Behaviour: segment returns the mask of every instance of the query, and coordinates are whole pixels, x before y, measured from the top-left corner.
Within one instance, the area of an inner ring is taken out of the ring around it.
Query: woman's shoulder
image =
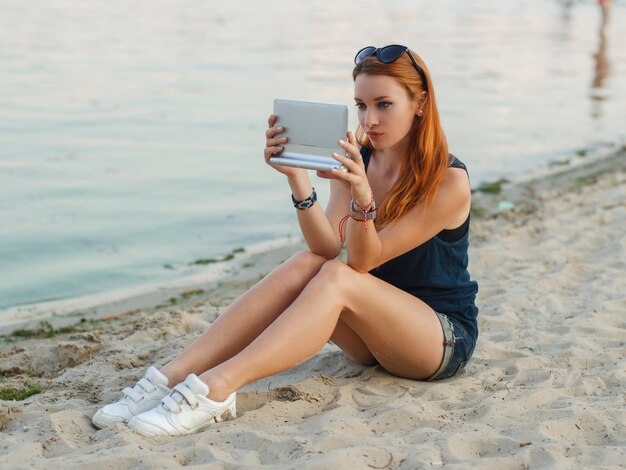
[[[469,199],[471,196],[471,189],[465,165],[459,160],[456,157],[452,156],[455,160],[449,166],[441,182],[440,189],[442,191],[449,197],[452,195],[455,199],[458,198],[462,200]]]

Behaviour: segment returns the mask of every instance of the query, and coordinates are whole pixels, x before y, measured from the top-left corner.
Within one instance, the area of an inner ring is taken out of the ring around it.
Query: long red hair
[[[408,158],[404,162],[398,178],[377,210],[376,228],[380,229],[394,221],[420,202],[424,202],[426,206],[431,205],[449,164],[448,145],[441,124],[430,74],[421,57],[411,51],[413,56],[422,69],[427,82],[425,87],[409,57],[405,54],[397,60],[388,64],[382,63],[374,56],[368,57],[353,69],[353,80],[361,73],[372,75],[386,75],[395,78],[407,91],[411,99],[415,99],[427,90],[422,117],[416,116],[410,134]],[[355,136],[360,145],[373,149],[365,131],[359,124]]]

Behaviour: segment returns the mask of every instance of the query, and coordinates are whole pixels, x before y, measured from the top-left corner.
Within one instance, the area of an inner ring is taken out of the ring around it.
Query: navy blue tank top
[[[370,274],[395,286],[420,299],[437,312],[442,313],[459,320],[476,341],[478,335],[477,320],[478,310],[474,303],[478,288],[477,282],[471,280],[468,270],[469,216],[466,222],[456,229],[443,231],[419,246],[371,270]],[[372,151],[362,146],[361,153],[367,171]],[[467,169],[461,161],[451,155],[450,167]]]

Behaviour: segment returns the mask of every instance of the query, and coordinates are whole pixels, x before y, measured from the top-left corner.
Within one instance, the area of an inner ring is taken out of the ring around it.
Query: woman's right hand
[[[287,142],[287,137],[279,137],[278,135],[285,131],[282,126],[275,126],[277,116],[273,114],[268,117],[268,128],[265,134],[266,136],[266,146],[264,151],[264,155],[266,163],[279,172],[284,174],[290,178],[306,175],[306,170],[298,168],[279,165],[274,165],[269,162],[270,157],[279,155],[284,149],[281,145]]]

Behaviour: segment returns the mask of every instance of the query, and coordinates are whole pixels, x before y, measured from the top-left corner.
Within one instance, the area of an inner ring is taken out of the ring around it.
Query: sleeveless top
[[[476,341],[478,334],[477,321],[478,309],[475,305],[475,299],[478,289],[478,283],[470,279],[468,268],[469,228],[469,217],[458,229],[444,230],[429,240],[409,251],[371,270],[370,274],[420,299],[437,312],[445,314],[449,317],[458,320]],[[372,152],[370,148],[362,147],[361,153],[367,171]],[[454,156],[450,155],[451,167],[467,170],[466,166]]]

